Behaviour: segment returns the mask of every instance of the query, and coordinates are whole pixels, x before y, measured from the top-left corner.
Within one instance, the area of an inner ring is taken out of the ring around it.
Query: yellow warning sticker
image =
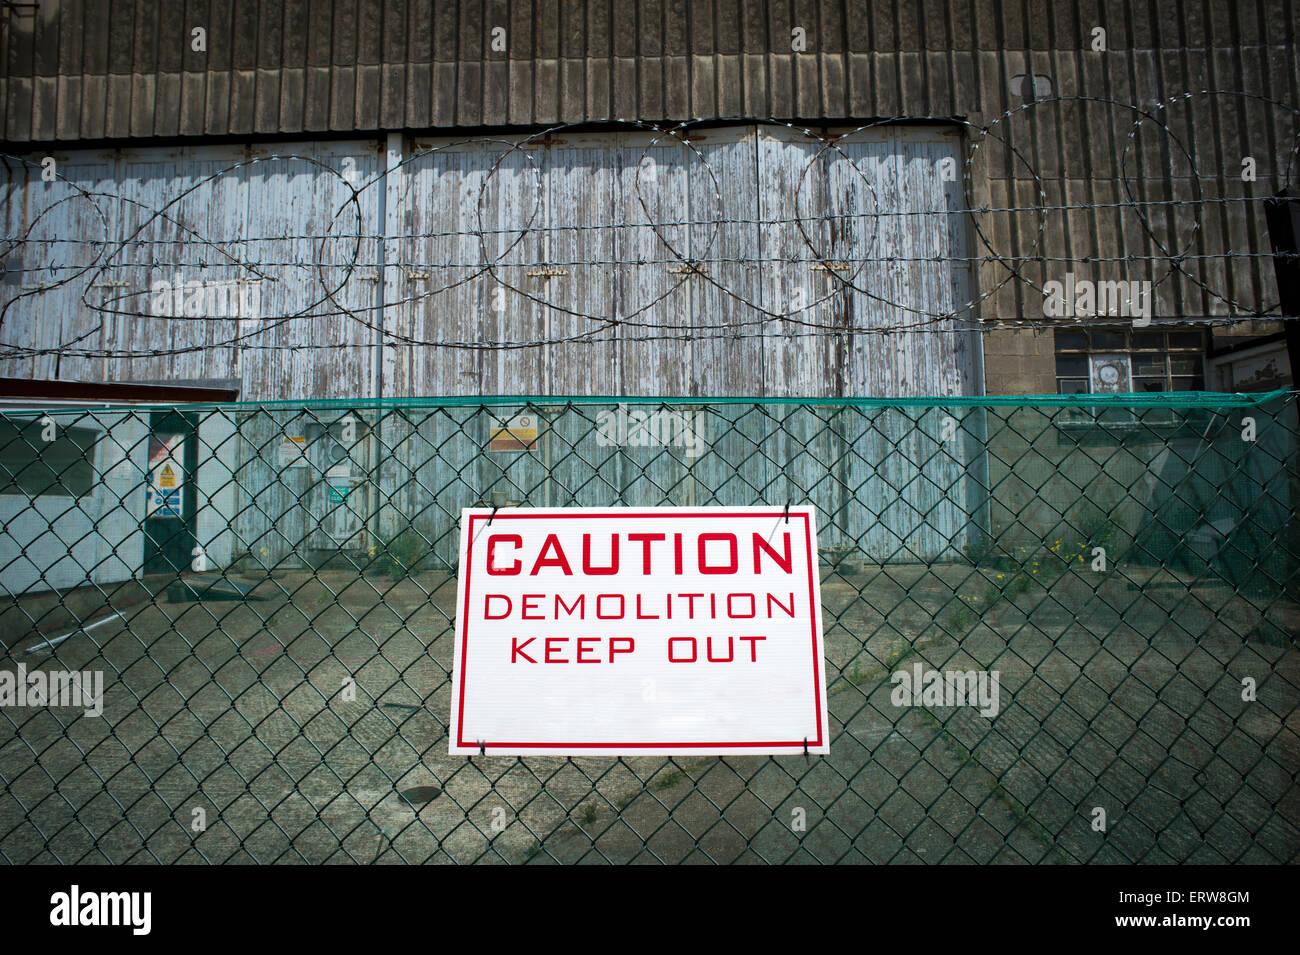
[[[176,488],[176,479],[174,471],[169,464],[164,466],[160,474],[159,483],[159,488]]]
[[[515,416],[507,421],[496,418],[492,418],[489,445],[489,451],[507,451],[528,450],[536,447],[539,431],[539,422],[536,414],[524,413]]]

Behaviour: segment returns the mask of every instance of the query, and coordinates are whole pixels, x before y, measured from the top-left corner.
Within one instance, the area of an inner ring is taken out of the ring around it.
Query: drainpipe
[[[377,406],[382,394],[383,334],[388,283],[396,276],[390,276],[387,261],[388,236],[395,234],[389,219],[390,208],[396,209],[397,202],[389,203],[389,190],[396,190],[400,173],[396,171],[403,158],[403,135],[399,132],[388,132],[386,139],[383,160],[382,177],[377,193],[377,222],[379,237],[377,245],[378,273],[373,313],[375,327],[372,332],[370,379],[370,394]],[[368,453],[367,537],[369,545],[376,546],[380,540],[379,513],[381,497],[379,488],[382,427],[382,415],[376,406],[374,424],[367,443]]]

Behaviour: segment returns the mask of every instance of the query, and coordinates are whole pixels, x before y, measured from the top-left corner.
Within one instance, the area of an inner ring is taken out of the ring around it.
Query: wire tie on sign
[[[788,500],[784,510],[784,521],[787,525],[789,521],[789,512],[792,500]]]
[[[485,755],[485,741],[481,740],[479,741],[480,751],[480,755]]]
[[[490,526],[494,518],[499,506],[494,504],[488,521],[488,526]]]
[[[804,744],[804,754],[806,759],[808,759],[810,755],[808,745],[808,739],[805,735]]]

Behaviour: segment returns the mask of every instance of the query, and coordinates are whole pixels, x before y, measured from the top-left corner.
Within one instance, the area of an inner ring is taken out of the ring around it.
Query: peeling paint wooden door
[[[140,355],[102,365],[135,380],[238,377],[246,399],[355,397],[371,394],[375,341],[384,338],[378,385],[385,396],[515,394],[847,397],[974,394],[981,390],[976,336],[960,327],[971,288],[960,182],[942,176],[940,163],[959,155],[956,131],[934,126],[887,126],[825,144],[778,125],[749,124],[691,131],[688,139],[653,133],[568,133],[552,139],[417,140],[390,175],[383,222],[379,214],[379,150],[367,143],[304,144],[257,151],[218,146],[79,155],[65,167],[88,189],[110,195],[108,236],[112,241],[108,291],[72,282],[50,300],[64,310],[57,323],[42,318],[35,297],[12,310],[2,340],[47,347],[84,338]],[[435,422],[385,421],[377,435],[396,483],[390,509],[447,522],[471,496],[565,505],[585,496],[700,504],[818,499],[829,544],[890,556],[901,550],[931,556],[950,546],[972,506],[963,454],[939,456],[920,473],[899,450],[908,442],[934,442],[936,422],[892,412],[874,418],[822,409],[750,408],[718,406],[698,427],[708,452],[694,457],[673,441],[601,447],[591,414],[541,415],[544,435],[535,449],[488,452],[492,422],[487,414],[454,412]],[[151,289],[156,281],[257,284],[257,314],[157,315]],[[3,211],[6,236],[19,235],[37,207],[39,182],[13,182]],[[94,210],[69,200],[50,214],[47,231],[86,232]],[[90,293],[117,297],[140,316],[105,317],[79,303]],[[9,361],[11,373],[53,375],[48,357]],[[95,370],[90,360],[66,359],[77,373]],[[383,276],[379,269],[379,241],[389,256]]]

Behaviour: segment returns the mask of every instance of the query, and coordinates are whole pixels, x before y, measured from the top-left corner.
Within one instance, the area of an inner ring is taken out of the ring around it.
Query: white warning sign
[[[151,435],[150,440],[150,453],[146,499],[146,515],[152,517],[182,517],[184,509],[185,472],[181,464],[181,454],[183,446],[183,435]]]
[[[811,507],[668,508],[463,510],[450,741],[450,753],[593,755],[829,753],[815,514]]]
[[[299,468],[308,466],[306,454],[306,439],[304,435],[286,435],[279,444],[277,450],[278,463],[281,468]]]

